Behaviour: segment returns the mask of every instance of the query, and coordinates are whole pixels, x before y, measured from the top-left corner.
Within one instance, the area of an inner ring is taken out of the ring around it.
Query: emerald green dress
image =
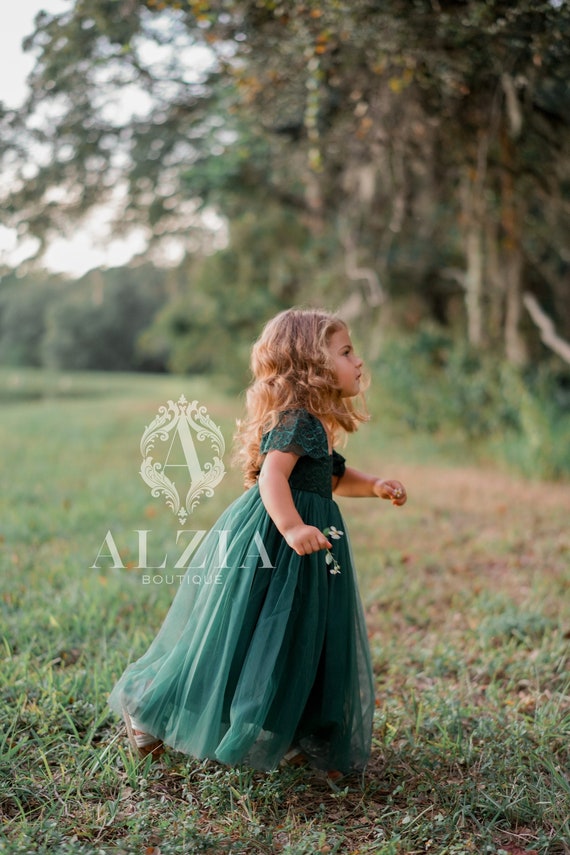
[[[338,506],[332,499],[332,476],[344,473],[344,457],[328,453],[327,435],[320,421],[303,409],[283,412],[276,427],[262,437],[261,455],[275,448],[300,455],[289,480],[295,505],[305,523],[323,529],[334,526],[345,535],[330,542],[341,573],[332,573],[325,550],[300,557],[289,547],[268,514],[255,484],[228,507],[196,551],[161,629],[146,653],[123,672],[108,701],[119,715],[124,706],[139,727],[175,749],[198,758],[211,758],[230,765],[242,763],[265,771],[275,768],[288,750],[298,746],[316,768],[348,772],[364,768],[370,752],[374,696],[367,633],[357,587],[349,541]]]

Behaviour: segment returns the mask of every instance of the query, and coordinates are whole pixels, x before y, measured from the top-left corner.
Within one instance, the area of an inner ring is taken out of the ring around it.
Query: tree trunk
[[[553,321],[543,310],[536,299],[529,292],[523,296],[523,301],[532,319],[540,330],[541,338],[544,344],[566,362],[570,365],[570,342],[565,341],[562,337],[557,334]]]
[[[505,354],[508,361],[515,365],[521,365],[526,362],[527,354],[526,344],[521,334],[520,327],[523,306],[522,301],[522,256],[518,248],[514,247],[508,251],[504,266],[506,285],[505,323],[504,330]]]
[[[494,349],[500,349],[503,339],[505,304],[505,281],[501,270],[498,233],[498,224],[495,219],[487,218],[485,229],[485,248],[488,307],[486,321],[486,326],[489,342]]]
[[[500,135],[502,162],[501,187],[501,223],[504,234],[502,252],[502,267],[506,290],[506,297],[504,331],[504,346],[507,360],[514,365],[524,364],[527,359],[526,345],[520,329],[520,323],[523,309],[522,300],[522,282],[523,264],[521,248],[521,217],[514,186],[514,143],[503,124]]]
[[[464,283],[465,287],[465,302],[467,317],[467,329],[469,343],[475,346],[481,346],[483,335],[482,300],[483,288],[483,250],[481,228],[477,222],[472,222],[468,229],[465,241],[466,260],[467,266]]]
[[[468,340],[474,347],[482,346],[484,335],[483,303],[484,281],[484,251],[483,228],[485,209],[485,184],[487,165],[488,138],[486,134],[481,134],[477,145],[477,163],[470,168],[465,178],[463,189],[463,211],[466,270],[464,281]]]

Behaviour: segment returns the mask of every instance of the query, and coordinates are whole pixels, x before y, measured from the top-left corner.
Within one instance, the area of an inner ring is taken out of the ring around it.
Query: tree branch
[[[540,331],[541,339],[545,345],[558,355],[566,362],[570,364],[570,343],[561,338],[556,332],[554,324],[552,320],[543,310],[534,296],[527,292],[523,298],[523,302],[532,319]]]

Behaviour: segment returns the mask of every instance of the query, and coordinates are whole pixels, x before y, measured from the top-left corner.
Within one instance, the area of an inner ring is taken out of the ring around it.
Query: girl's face
[[[363,362],[355,353],[350,337],[344,328],[332,334],[329,340],[327,348],[334,366],[341,397],[353,397],[359,393]]]

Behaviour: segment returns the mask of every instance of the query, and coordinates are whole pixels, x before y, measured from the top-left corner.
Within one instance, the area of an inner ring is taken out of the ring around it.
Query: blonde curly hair
[[[253,380],[246,393],[246,418],[238,422],[235,458],[244,471],[245,486],[250,487],[256,482],[262,464],[259,449],[262,435],[276,425],[283,410],[304,409],[322,421],[334,442],[342,431],[349,433],[354,432],[368,417],[363,397],[358,407],[354,400],[341,397],[333,365],[327,347],[333,334],[348,327],[339,317],[324,311],[308,309],[289,309],[279,314],[268,322],[253,347],[251,357]]]

